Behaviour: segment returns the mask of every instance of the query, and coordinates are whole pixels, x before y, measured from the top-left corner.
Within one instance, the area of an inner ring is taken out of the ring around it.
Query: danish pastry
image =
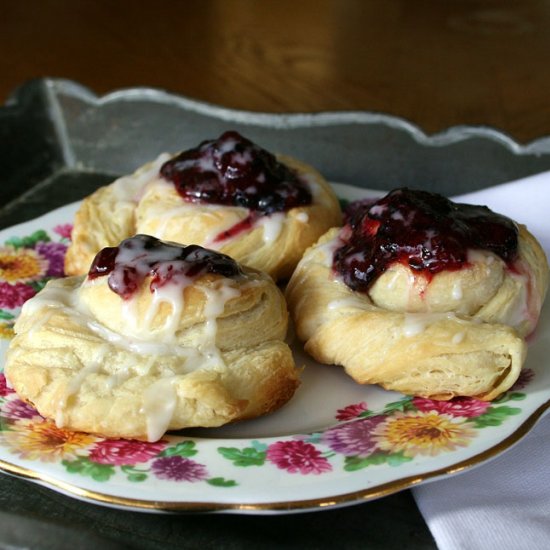
[[[225,253],[245,264],[266,272],[276,279],[288,279],[304,251],[331,227],[341,225],[341,212],[337,198],[329,185],[320,174],[311,167],[289,157],[275,156],[246,139],[236,132],[225,132],[218,140],[205,141],[197,147],[174,156],[162,155],[155,161],[99,190],[85,199],[75,218],[72,242],[67,254],[65,267],[68,274],[84,274],[97,251],[138,233],[149,234],[158,238],[185,244],[197,244]]]
[[[456,204],[437,194],[398,188],[378,201],[359,202],[353,205],[344,228],[333,228],[305,253],[287,287],[287,298],[299,338],[305,342],[305,349],[319,362],[340,365],[359,383],[379,384],[388,389],[436,399],[449,399],[455,396],[472,396],[489,401],[509,388],[517,379],[526,354],[525,336],[532,332],[537,322],[548,283],[548,265],[542,248],[525,227],[482,206]]]
[[[273,411],[290,399],[299,383],[290,348],[285,342],[288,316],[283,295],[269,276],[251,268],[241,266],[225,255],[195,245],[181,246],[141,235],[123,241],[118,247],[105,248],[96,256],[86,277],[76,276],[50,281],[40,293],[25,304],[15,327],[16,334],[8,351],[5,373],[19,396],[33,404],[42,415],[55,420],[59,426],[105,436],[157,440],[167,431],[190,427],[213,427],[237,420],[255,417]]]

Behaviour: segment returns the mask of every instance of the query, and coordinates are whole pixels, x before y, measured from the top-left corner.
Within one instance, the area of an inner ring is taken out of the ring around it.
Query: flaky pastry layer
[[[132,307],[107,288],[106,277],[83,283],[83,277],[72,277],[51,281],[42,292],[26,304],[15,326],[16,335],[8,350],[5,372],[17,393],[43,415],[65,428],[93,433],[104,436],[156,440],[166,431],[192,427],[214,427],[238,420],[251,418],[274,411],[291,398],[299,383],[298,377],[290,349],[284,340],[287,324],[287,313],[283,296],[268,276],[246,269],[243,280],[229,282],[239,293],[226,300],[222,313],[215,320],[208,312],[209,297],[220,287],[221,276],[207,275],[188,288],[176,324],[172,320],[171,304],[164,302],[160,307],[152,306],[147,279]],[[127,316],[136,314],[137,322],[129,321]]]
[[[518,272],[511,272],[498,257],[479,254],[470,256],[471,264],[467,269],[437,274],[428,284],[403,266],[393,266],[371,289],[370,294],[355,292],[345,285],[332,270],[332,254],[339,245],[338,229],[331,230],[306,252],[289,283],[286,296],[299,338],[304,341],[306,351],[322,363],[342,365],[348,374],[360,383],[378,384],[387,389],[429,398],[449,399],[455,396],[471,396],[490,401],[511,387],[517,378],[525,359],[527,348],[523,337],[535,328],[548,283],[548,264],[540,245],[524,227],[519,227],[519,257],[516,264]]]
[[[97,251],[108,246],[114,246],[127,237],[140,233],[183,244],[196,244],[220,251],[247,265],[266,272],[276,279],[288,279],[305,250],[331,227],[341,225],[341,213],[338,201],[331,187],[319,173],[309,165],[285,156],[277,156],[278,160],[293,169],[308,182],[313,198],[312,204],[265,216],[256,221],[251,229],[240,232],[234,237],[217,241],[217,236],[248,217],[249,212],[246,208],[211,204],[198,204],[185,202],[172,184],[159,176],[160,166],[170,157],[161,155],[157,161],[147,164],[132,174],[101,188],[84,200],[75,217],[72,241],[66,256],[65,271],[69,275],[85,274]]]

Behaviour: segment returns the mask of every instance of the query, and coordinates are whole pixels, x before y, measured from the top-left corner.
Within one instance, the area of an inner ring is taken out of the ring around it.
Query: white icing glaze
[[[137,301],[133,298],[122,301],[122,310],[124,318],[128,324],[128,330],[126,335],[130,334],[138,340],[145,342],[152,342],[164,344],[173,342],[178,325],[184,306],[184,290],[193,280],[182,276],[179,280],[179,284],[167,284],[153,290],[151,304],[141,319],[136,312]],[[170,311],[163,326],[153,329],[153,323],[163,303],[170,305]]]
[[[322,187],[319,183],[316,175],[308,172],[299,172],[299,178],[307,187],[312,196],[312,203],[318,203],[331,204],[331,200],[328,196],[328,194],[324,193]]]
[[[246,217],[247,210],[244,208],[214,204],[196,204],[182,200],[178,206],[165,211],[161,203],[157,209],[151,206],[150,216],[158,220],[158,224],[154,231],[156,237],[162,239],[166,237],[171,222],[175,219],[187,216],[191,213],[195,214],[198,210],[201,216],[209,217],[215,221],[210,232],[205,237],[205,244],[208,248],[215,249],[218,244],[214,241],[218,235],[229,229],[242,217]],[[215,214],[221,211],[232,211],[236,214],[232,216],[220,216]],[[165,182],[159,182],[155,185],[172,186],[172,184]],[[238,213],[242,210],[242,214]]]
[[[515,328],[519,327],[524,321],[531,319],[529,304],[529,290],[530,284],[528,275],[518,274],[520,273],[509,272],[509,276],[515,280],[519,290],[514,301],[509,304],[506,317],[502,322]]]
[[[173,386],[176,380],[174,376],[173,377],[161,378],[152,383],[143,393],[143,406],[141,411],[146,417],[147,435],[148,441],[156,441],[162,437],[170,423],[177,403],[177,399],[176,392]]]
[[[460,344],[464,340],[465,336],[465,332],[457,332],[459,333],[455,333],[452,338],[452,343],[456,345]]]
[[[467,252],[467,261],[470,263],[476,263],[480,264],[484,266],[486,275],[489,276],[490,272],[490,265],[497,260],[502,261],[494,255],[494,254],[487,250],[469,249]]]
[[[432,324],[445,319],[456,319],[456,316],[450,312],[444,313],[405,313],[403,319],[403,325],[402,329],[405,337],[412,337],[421,333],[425,330]]]
[[[261,216],[254,225],[263,228],[263,242],[266,244],[270,244],[276,241],[282,230],[286,215],[285,213],[279,212],[265,216]]]
[[[387,289],[390,290],[394,289],[397,282],[400,277],[400,273],[398,270],[392,271],[391,270],[387,273],[392,273],[392,277],[388,280],[387,285]]]
[[[334,300],[328,303],[327,308],[330,310],[336,310],[342,308],[350,308],[369,309],[366,307],[367,303],[364,299],[358,298],[354,296],[344,298]]]
[[[342,245],[342,241],[336,236],[335,238],[328,241],[322,244],[314,246],[316,253],[320,253],[321,261],[324,266],[332,268],[334,252]]]
[[[299,212],[295,217],[298,221],[302,223],[307,224],[309,220],[309,217],[307,213],[305,212]]]
[[[463,297],[463,291],[462,287],[461,282],[460,280],[457,280],[453,285],[451,293],[453,299],[458,301],[462,299]]]
[[[147,184],[159,178],[159,171],[162,165],[172,157],[166,153],[162,153],[145,169],[136,173],[119,178],[110,186],[118,202],[138,202]]]
[[[108,345],[102,345],[97,351],[91,362],[75,374],[69,381],[65,391],[58,404],[55,421],[57,427],[62,428],[65,422],[64,414],[67,408],[71,396],[77,394],[80,390],[84,382],[89,375],[94,374],[101,371],[101,369],[105,355],[108,353],[109,347]]]

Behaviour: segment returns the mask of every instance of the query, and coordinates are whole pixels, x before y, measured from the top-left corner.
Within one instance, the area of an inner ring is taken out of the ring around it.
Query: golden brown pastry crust
[[[268,273],[275,279],[288,279],[304,251],[331,227],[341,225],[341,213],[338,201],[331,187],[318,172],[308,165],[286,156],[277,156],[278,160],[295,170],[309,183],[313,197],[312,204],[263,217],[251,230],[242,232],[230,239],[214,242],[215,236],[248,217],[249,210],[239,207],[185,203],[173,185],[159,176],[158,171],[166,157],[144,166],[135,173],[100,189],[84,200],[75,218],[72,241],[66,256],[65,270],[68,275],[85,274],[97,251],[107,246],[114,246],[122,240],[135,234],[148,234],[164,240],[187,244],[196,244],[218,250],[245,264]]]
[[[237,420],[259,416],[275,410],[291,398],[299,383],[291,351],[284,341],[287,325],[286,305],[280,291],[267,275],[245,268],[245,277],[235,283],[240,295],[228,298],[215,327],[215,346],[209,345],[204,332],[212,329],[212,319],[207,312],[208,296],[220,289],[220,275],[205,275],[186,289],[183,309],[169,331],[164,331],[172,313],[170,304],[163,303],[149,319],[145,320],[152,301],[147,279],[143,284],[130,312],[139,314],[137,326],[141,336],[151,331],[147,341],[133,337],[129,328],[127,305],[118,295],[109,290],[106,276],[82,284],[83,277],[70,277],[50,282],[42,293],[26,304],[15,328],[16,335],[10,344],[5,369],[6,375],[19,395],[35,406],[42,415],[67,428],[106,436],[153,440],[161,437],[164,431],[192,427],[213,427]],[[163,413],[169,416],[163,428]]]
[[[472,266],[465,270],[436,274],[429,285],[403,266],[394,266],[365,294],[351,290],[332,272],[332,253],[338,245],[338,229],[332,229],[307,251],[290,280],[286,295],[299,338],[304,341],[306,351],[322,363],[342,365],[357,382],[379,384],[388,389],[430,398],[449,399],[455,396],[472,396],[489,401],[511,387],[518,376],[526,355],[526,345],[522,337],[532,331],[536,323],[548,283],[548,265],[542,248],[524,226],[519,226],[519,273],[511,273],[496,256],[483,253],[470,257]]]

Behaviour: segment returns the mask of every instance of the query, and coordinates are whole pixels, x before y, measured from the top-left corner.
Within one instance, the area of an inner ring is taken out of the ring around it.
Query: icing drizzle
[[[97,254],[89,270],[88,277],[91,280],[101,276],[109,276],[108,283],[111,290],[127,300],[135,294],[146,277],[151,276],[150,290],[153,292],[167,285],[187,286],[191,280],[207,273],[215,273],[231,279],[242,274],[239,266],[234,260],[223,254],[195,245],[184,246],[166,242],[147,235],[138,235],[123,241],[118,247],[107,247]]]

